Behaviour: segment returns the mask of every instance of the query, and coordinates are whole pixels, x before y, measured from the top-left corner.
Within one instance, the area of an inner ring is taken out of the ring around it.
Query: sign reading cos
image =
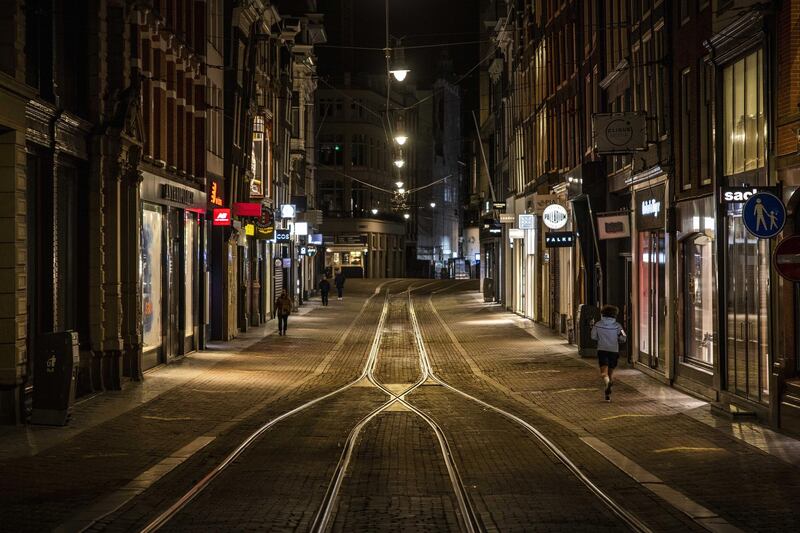
[[[567,225],[568,217],[568,213],[565,207],[559,204],[552,204],[547,206],[543,212],[542,217],[545,226],[551,229],[560,229]]]

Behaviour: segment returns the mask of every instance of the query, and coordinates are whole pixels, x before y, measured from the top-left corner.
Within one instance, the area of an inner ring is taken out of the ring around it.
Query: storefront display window
[[[727,390],[752,400],[768,404],[769,396],[768,312],[769,308],[769,240],[754,238],[745,228],[741,218],[742,204],[737,203],[728,205],[726,262],[727,302],[725,307],[727,331],[726,342]]]
[[[697,233],[687,239],[683,244],[684,300],[684,325],[685,359],[691,362],[711,366],[713,362],[713,357],[716,340],[715,330],[716,318],[716,289],[714,277],[713,250],[713,240],[704,233]]]
[[[163,292],[162,281],[163,241],[162,243],[163,219],[160,206],[145,203],[143,205],[141,239],[141,261],[142,299],[143,350],[147,351],[160,347],[162,343],[162,296]]]
[[[196,215],[190,212],[185,212],[184,229],[184,273],[185,277],[184,284],[185,288],[184,292],[185,296],[184,303],[184,325],[185,335],[188,336],[193,334],[195,322],[195,289],[195,276],[197,257],[197,233],[199,229],[196,220]]]
[[[765,160],[766,125],[763,102],[763,50],[758,50],[725,67],[723,77],[723,133],[725,174],[730,175],[764,167]]]

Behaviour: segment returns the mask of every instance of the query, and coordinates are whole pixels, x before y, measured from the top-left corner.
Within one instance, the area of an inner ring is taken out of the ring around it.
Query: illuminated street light
[[[404,188],[399,188],[398,191],[399,194],[405,194],[405,192],[406,192]]]
[[[373,208],[372,207],[371,212],[373,215],[377,215],[378,214],[378,210],[377,208]]]
[[[400,159],[398,159],[394,161],[394,163],[397,168],[401,168],[403,167],[405,163],[404,160]]]
[[[431,202],[430,205],[431,208],[435,208],[436,207],[436,203],[435,202]]]
[[[400,68],[392,70],[390,72],[398,82],[403,82],[410,70],[411,69],[403,69]]]
[[[397,181],[395,184],[398,189],[401,188],[403,188],[404,184],[405,183],[401,181]]]
[[[406,219],[409,219],[410,218],[410,214],[408,213],[404,213],[403,217]]]
[[[394,138],[398,145],[403,146],[406,142],[408,138],[408,137],[402,134],[397,134]]]

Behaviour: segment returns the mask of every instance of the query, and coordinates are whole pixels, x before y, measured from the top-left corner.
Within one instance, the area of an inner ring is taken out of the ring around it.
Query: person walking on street
[[[321,292],[322,305],[327,307],[328,303],[328,296],[331,288],[330,283],[327,278],[327,277],[323,275],[322,279],[319,284],[320,294]]]
[[[601,320],[593,325],[590,335],[591,339],[597,341],[597,353],[601,375],[604,385],[604,398],[609,403],[613,383],[612,379],[614,370],[617,366],[619,354],[619,345],[627,340],[626,334],[617,320],[618,308],[612,305],[604,305],[601,310]]]
[[[291,313],[293,305],[293,302],[286,289],[283,289],[281,293],[275,302],[275,309],[273,313],[273,319],[277,314],[278,320],[279,335],[286,335],[286,332],[288,324],[288,318]]]
[[[334,280],[335,285],[337,290],[338,300],[343,300],[343,288],[345,284],[346,279],[341,269],[339,269],[336,273]]]

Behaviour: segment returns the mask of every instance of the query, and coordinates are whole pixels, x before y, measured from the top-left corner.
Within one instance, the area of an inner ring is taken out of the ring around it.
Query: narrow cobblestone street
[[[620,368],[610,403],[603,401],[595,360],[580,359],[572,346],[530,322],[481,301],[473,281],[403,280],[351,280],[345,299],[324,308],[313,302],[290,319],[287,337],[277,336],[271,323],[236,340],[155,369],[142,381],[77,404],[69,427],[5,427],[0,430],[0,530],[9,531],[517,531],[791,531],[797,526],[795,494],[800,490],[800,443],[751,422],[737,422],[712,416],[709,404],[663,386],[632,369]]]

